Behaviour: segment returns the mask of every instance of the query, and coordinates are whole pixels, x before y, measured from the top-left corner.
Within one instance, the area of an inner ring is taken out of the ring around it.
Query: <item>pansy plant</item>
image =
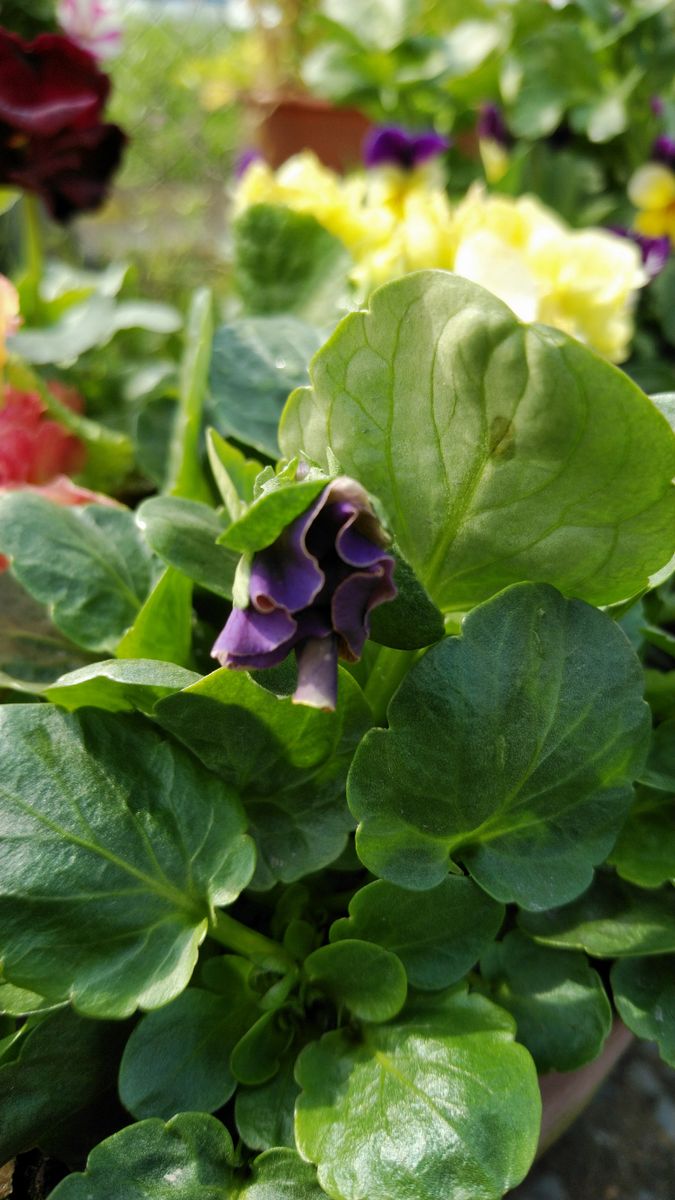
[[[87,657],[75,671],[36,680],[4,673],[7,703],[0,708],[0,1095],[0,1161],[36,1146],[68,1166],[53,1199],[264,1200],[498,1200],[524,1178],[536,1152],[542,1114],[537,1072],[573,1070],[599,1056],[616,1012],[675,1066],[675,770],[674,435],[668,398],[651,401],[627,376],[560,331],[522,324],[495,296],[447,272],[413,274],[374,292],[369,309],[348,315],[311,363],[310,384],[291,394],[279,425],[280,463],[264,466],[211,431],[209,484],[197,470],[196,435],[207,372],[201,336],[186,352],[182,447],[170,494],[144,501],[135,516],[123,508],[58,509],[43,497],[16,492],[0,499],[0,547],[16,580]]]

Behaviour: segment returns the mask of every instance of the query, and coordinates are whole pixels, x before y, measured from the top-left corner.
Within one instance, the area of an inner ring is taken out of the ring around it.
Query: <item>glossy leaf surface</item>
[[[656,888],[669,881],[675,882],[675,784],[671,795],[651,788],[639,788],[636,799],[609,859],[621,877],[644,888]]]
[[[42,691],[45,698],[70,712],[83,707],[96,707],[112,712],[126,712],[139,711],[150,715],[159,700],[199,680],[200,676],[179,666],[148,659],[138,658],[130,660],[113,659],[100,662],[78,669],[60,677]]]
[[[400,1011],[406,1001],[407,983],[405,968],[396,955],[374,944],[356,939],[345,939],[332,945],[324,946],[309,955],[304,964],[305,975],[340,1006],[345,1005],[358,1019],[375,1022],[387,1021]]]
[[[545,913],[522,913],[519,922],[522,929],[541,944],[583,950],[593,957],[606,958],[661,954],[675,951],[675,889],[668,887],[653,891],[644,891],[609,875],[599,876],[587,892],[572,903]]]

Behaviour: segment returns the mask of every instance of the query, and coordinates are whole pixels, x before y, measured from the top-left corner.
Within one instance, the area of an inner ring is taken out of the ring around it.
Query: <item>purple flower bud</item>
[[[650,280],[656,277],[664,268],[671,252],[671,245],[669,236],[652,237],[641,234],[634,230],[621,226],[610,226],[611,232],[630,240],[640,249],[642,256],[642,261],[647,275]]]
[[[444,153],[450,146],[450,140],[432,130],[420,133],[410,133],[397,125],[375,127],[368,135],[364,143],[364,163],[369,168],[385,165],[394,165],[405,170],[410,170]]]
[[[501,108],[493,103],[484,103],[480,108],[477,126],[477,132],[480,139],[493,141],[504,147],[511,145],[512,139],[505,122]]]
[[[247,608],[234,608],[211,653],[225,668],[262,669],[280,664],[294,648],[298,665],[298,680],[294,701],[332,711],[337,701],[337,658],[353,662],[359,658],[369,632],[369,611],[397,594],[393,581],[394,559],[382,549],[386,539],[361,485],[344,475],[330,482],[303,515],[295,519],[270,546],[254,554],[251,565]]]
[[[242,178],[250,165],[255,162],[264,160],[261,152],[254,147],[248,147],[241,150],[235,159],[234,168],[234,175],[236,179]]]
[[[666,134],[661,134],[655,140],[652,147],[652,158],[667,165],[672,165],[675,161],[675,138]]]

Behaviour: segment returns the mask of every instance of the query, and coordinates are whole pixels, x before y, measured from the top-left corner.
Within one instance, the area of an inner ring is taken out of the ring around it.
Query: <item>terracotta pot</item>
[[[252,141],[271,165],[276,168],[288,158],[304,149],[311,149],[324,165],[341,172],[362,163],[362,144],[371,124],[364,114],[353,108],[339,108],[324,100],[307,95],[268,95],[257,94],[246,97]]]
[[[539,1082],[543,1105],[542,1122],[537,1157],[541,1156],[567,1129],[586,1106],[622,1056],[634,1040],[633,1034],[617,1019],[599,1057],[576,1071],[565,1073],[550,1073],[540,1078]]]

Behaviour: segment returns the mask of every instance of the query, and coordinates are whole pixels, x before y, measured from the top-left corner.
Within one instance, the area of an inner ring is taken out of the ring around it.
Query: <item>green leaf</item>
[[[314,478],[299,482],[289,481],[263,493],[251,504],[237,521],[228,526],[218,540],[230,549],[242,554],[261,550],[272,544],[292,521],[305,512],[328,484],[328,478]]]
[[[403,963],[410,983],[417,988],[434,990],[445,988],[461,979],[474,964],[498,932],[504,916],[503,906],[487,896],[472,880],[452,875],[434,888],[422,893],[406,891],[385,881],[377,881],[356,892],[349,904],[350,917],[337,920],[330,928],[330,942],[356,937],[381,945],[394,952]]]
[[[215,333],[209,383],[210,388],[209,417],[220,432],[258,450],[273,459],[278,457],[277,429],[284,403],[293,389],[307,382],[309,362],[321,344],[321,337],[313,327],[296,317],[285,314],[251,317],[218,327]]]
[[[640,782],[651,788],[666,792],[670,795],[675,795],[675,719],[661,723],[653,732],[650,751],[647,762],[640,778]]]
[[[239,1086],[235,1101],[235,1119],[238,1133],[247,1146],[255,1150],[265,1150],[283,1146],[295,1149],[294,1124],[294,1109],[299,1090],[294,1077],[296,1054],[292,1050],[281,1061],[279,1069],[272,1079],[257,1087]]]
[[[615,1002],[622,1020],[638,1037],[657,1042],[661,1056],[666,1063],[675,1067],[675,956],[646,958],[628,958],[614,965],[610,974]]]
[[[662,954],[675,951],[675,892],[671,887],[656,891],[644,891],[610,875],[599,875],[590,889],[573,903],[544,913],[522,913],[519,918],[520,927],[539,943],[565,949],[583,950],[592,957],[607,958]]]
[[[179,401],[170,450],[169,481],[168,491],[175,496],[198,501],[209,501],[211,493],[202,471],[200,450],[202,426],[202,414],[207,386],[213,334],[213,298],[208,288],[199,288],[192,295],[188,317],[179,383]]]
[[[398,1014],[406,1001],[407,981],[405,969],[399,958],[388,950],[368,942],[355,939],[345,939],[318,949],[308,956],[304,964],[304,970],[310,982],[314,983],[339,1006],[345,1005],[357,1019],[367,1021],[387,1021]]]
[[[98,1145],[89,1156],[86,1173],[70,1175],[50,1194],[51,1200],[132,1200],[235,1200],[238,1190],[233,1184],[234,1152],[230,1136],[224,1126],[212,1116],[201,1113],[179,1114],[165,1125],[160,1119],[149,1119],[130,1126]]]
[[[276,1074],[285,1055],[293,1039],[294,1032],[284,1009],[276,1009],[265,1013],[253,1024],[237,1043],[231,1053],[230,1068],[237,1080],[250,1085],[261,1084],[271,1079]]]
[[[136,515],[137,523],[151,549],[163,560],[180,571],[200,586],[230,600],[238,556],[216,543],[226,526],[226,522],[219,513],[206,504],[175,497],[159,496],[145,501],[139,506]]]
[[[473,1200],[498,1200],[524,1177],[535,1153],[539,1128],[540,1102],[535,1070],[527,1051],[514,1042],[512,1018],[483,998],[460,990],[428,1002],[411,1004],[397,1020],[386,1025],[364,1027],[359,1038],[346,1029],[330,1033],[301,1052],[295,1072],[303,1091],[296,1105],[296,1137],[300,1154],[318,1165],[319,1184],[336,1200],[355,1200],[405,1196],[407,1200],[427,1200],[431,1197],[469,1197]]]
[[[302,1161],[294,1149],[275,1148],[257,1157],[252,1164],[252,1173],[250,1181],[245,1184],[239,1194],[242,1200],[325,1200],[325,1194],[319,1186],[316,1177],[316,1170],[309,1164]]]
[[[221,669],[184,691],[161,702],[154,713],[158,721],[242,796],[260,855],[253,886],[270,887],[278,878],[288,883],[333,861],[341,852],[353,822],[343,798],[346,776],[356,745],[371,719],[360,689],[347,672],[341,671],[336,714],[293,704],[291,696],[278,696],[253,680],[248,673]]]
[[[295,212],[288,208],[269,204],[255,204],[234,221],[234,282],[245,306],[251,314],[294,314],[318,325],[331,322],[338,313],[342,296],[346,291],[346,278],[352,262],[345,246],[312,216]]]
[[[0,552],[10,556],[12,573],[32,596],[50,608],[50,614],[57,627],[77,645],[96,651],[114,651],[123,633],[134,621],[152,585],[152,561],[135,525],[133,514],[126,509],[91,505],[78,508],[65,508],[34,494],[15,492],[0,497]]]
[[[245,506],[253,501],[255,481],[262,467],[261,463],[253,459],[247,459],[242,452],[223,438],[215,429],[209,428],[207,432],[207,447],[210,466],[216,483],[231,520],[237,520]]]
[[[379,606],[369,615],[371,640],[385,646],[403,649],[414,649],[423,648],[440,640],[444,635],[445,629],[442,615],[433,603],[410,567],[391,547],[387,551],[395,556],[394,582],[398,592],[393,601]]]
[[[159,700],[198,681],[201,676],[170,663],[162,663],[149,659],[120,660],[112,659],[81,668],[60,677],[40,691],[46,699],[69,711],[85,707],[101,708],[113,712],[126,712],[139,711],[150,716]]]
[[[610,863],[615,866],[619,875],[628,881],[646,888],[656,888],[669,881],[675,882],[675,795],[640,787],[636,799],[609,859]]]
[[[537,945],[515,929],[500,942],[491,946],[481,960],[481,972],[488,996],[512,1014],[517,1024],[518,1038],[530,1051],[540,1072],[573,1070],[598,1056],[612,1026],[612,1009],[599,976],[589,965],[584,955],[571,951],[560,951]]]
[[[86,1152],[96,1140],[108,1132],[117,1114],[113,1106],[119,1057],[128,1029],[118,1024],[84,1020],[67,1008],[47,1016],[22,1039],[18,1058],[0,1067],[0,1083],[3,1117],[0,1132],[0,1158],[3,1163],[18,1154],[38,1146],[71,1158]]]
[[[330,448],[344,472],[357,478],[381,503],[398,547],[438,607],[445,611],[465,611],[511,583],[526,579],[550,582],[566,593],[603,606],[635,594],[673,554],[675,438],[662,415],[627,376],[560,332],[540,326],[524,327],[507,307],[483,289],[448,272],[414,272],[376,291],[369,311],[348,315],[311,364],[312,389],[296,391],[287,404],[280,427],[281,451],[290,457],[303,449],[311,459],[327,467]]]
[[[410,32],[414,17],[418,15],[420,10],[419,0],[363,0],[358,4],[345,4],[343,0],[322,0],[320,11],[337,25],[342,26],[356,39],[365,46],[377,51],[387,52],[393,50]]]
[[[215,1112],[232,1096],[236,1087],[236,1081],[229,1068],[230,1053],[255,1016],[255,1010],[251,1011],[248,989],[242,979],[240,994],[224,997],[196,988],[189,988],[170,1004],[145,1015],[134,1029],[125,1050],[120,1069],[120,1097],[124,1105],[137,1119],[154,1116],[167,1119],[182,1111]]]
[[[0,1014],[4,1015],[24,1017],[51,1011],[56,1007],[62,1007],[46,1000],[40,995],[4,982],[0,975]]]
[[[39,366],[53,364],[70,365],[88,350],[108,344],[118,331],[136,328],[167,335],[177,331],[182,323],[179,314],[170,306],[148,302],[128,302],[116,303],[113,297],[100,294],[93,294],[84,300],[67,308],[59,320],[49,326],[24,328],[8,340],[11,351],[27,362]]]
[[[117,646],[116,653],[119,658],[136,659],[141,658],[158,660],[187,667],[192,663],[192,580],[173,567],[167,567],[158,580],[130,628],[125,634]]]
[[[497,899],[537,910],[572,899],[589,885],[594,865],[606,859],[633,798],[631,782],[642,766],[650,727],[648,710],[643,701],[641,667],[625,636],[610,618],[582,602],[566,600],[547,585],[521,584],[509,589],[472,612],[463,622],[461,638],[448,638],[431,649],[411,669],[388,707],[389,730],[370,730],[357,750],[347,783],[350,808],[358,820],[357,847],[360,858],[372,872],[408,889],[424,890],[440,884],[453,861],[461,860],[482,887]]]
[[[125,1017],[137,1007],[154,1008],[171,1001],[187,985],[214,906],[231,903],[250,879],[254,861],[241,807],[233,794],[180,749],[164,740],[143,718],[90,710],[68,715],[50,706],[21,704],[0,708],[0,826],[7,830],[0,874],[0,958],[6,980],[55,1000],[70,998],[80,1013],[98,1017]]]
[[[42,686],[55,680],[62,674],[88,662],[89,655],[64,638],[50,621],[43,607],[29,596],[9,571],[0,572],[0,688],[8,687],[34,695],[39,693]]]

